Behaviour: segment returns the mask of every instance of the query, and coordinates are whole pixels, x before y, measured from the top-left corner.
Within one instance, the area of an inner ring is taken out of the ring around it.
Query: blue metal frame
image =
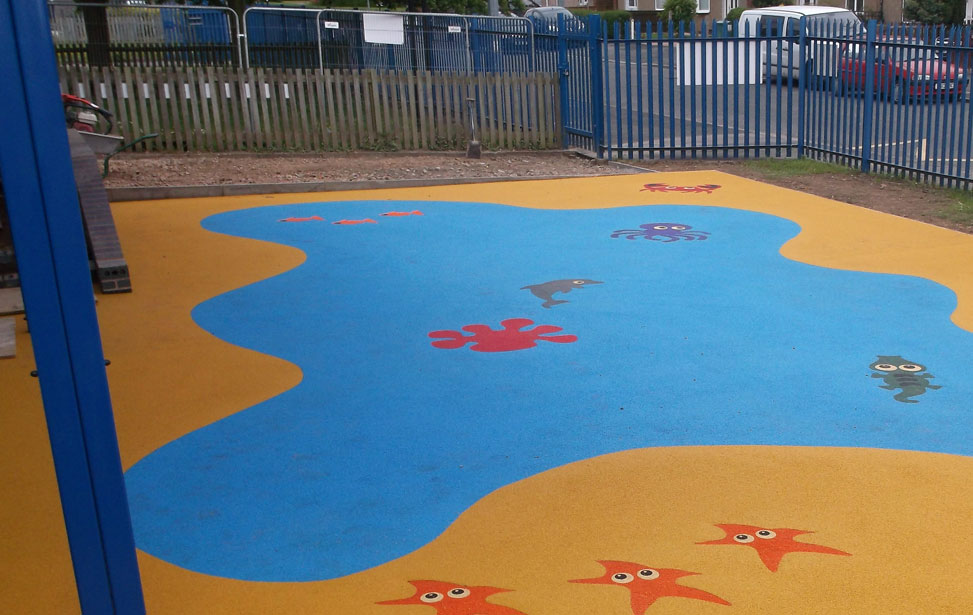
[[[0,0],[0,84],[0,111],[7,120],[0,146],[0,167],[39,376],[43,401],[81,608],[86,615],[143,615],[145,610],[94,304],[87,254],[64,123],[47,7],[41,0]]]

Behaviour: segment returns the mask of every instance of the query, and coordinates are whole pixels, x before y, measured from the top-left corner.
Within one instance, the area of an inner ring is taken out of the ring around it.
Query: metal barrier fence
[[[533,69],[533,24],[528,18],[469,16],[447,14],[360,11],[331,9],[290,9],[251,7],[244,14],[248,62],[252,65],[294,68],[327,68],[485,72],[526,72]]]
[[[53,0],[48,3],[53,40],[59,64],[83,64],[102,66],[234,65],[240,62],[239,20],[235,12],[224,7],[153,5],[79,4],[66,0]]]
[[[239,66],[243,67],[420,70],[456,72],[528,72],[534,70],[533,22],[525,18],[324,9],[249,7],[240,18],[229,8],[167,5],[76,4],[67,0],[50,0],[49,5],[52,33],[59,63],[122,66]]]

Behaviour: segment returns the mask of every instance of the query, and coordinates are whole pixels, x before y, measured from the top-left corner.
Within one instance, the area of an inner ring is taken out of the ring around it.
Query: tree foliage
[[[666,0],[663,9],[661,16],[661,20],[665,22],[670,20],[674,22],[690,22],[695,17],[698,6],[696,0]]]
[[[965,0],[906,0],[903,11],[904,17],[908,20],[928,24],[961,24],[965,17]]]

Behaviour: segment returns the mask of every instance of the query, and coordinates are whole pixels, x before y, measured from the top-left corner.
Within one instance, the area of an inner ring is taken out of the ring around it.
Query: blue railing
[[[800,55],[801,36],[779,32],[730,32],[719,24],[676,24],[670,23],[631,24],[628,28],[616,24],[612,32],[604,32],[604,101],[607,119],[602,152],[612,158],[735,158],[797,156],[801,93],[788,73],[790,55]]]
[[[973,73],[973,50],[970,27],[943,27],[870,24],[864,39],[835,46],[828,32],[810,30],[808,37],[808,49],[831,48],[828,53],[833,71],[828,80],[819,79],[807,92],[810,110],[805,114],[806,136],[804,146],[808,156],[852,164],[867,172],[875,170],[943,184],[970,186],[973,151],[973,109],[970,102],[970,77]]]
[[[973,117],[969,89],[973,58],[971,27],[940,27],[842,23],[802,20],[787,31],[775,29],[747,32],[711,24],[639,24],[600,30],[601,63],[567,62],[567,73],[588,73],[589,91],[578,100],[592,100],[590,110],[567,104],[563,122],[568,126],[580,125],[573,115],[604,116],[604,126],[594,126],[589,132],[604,135],[590,149],[603,157],[633,159],[676,158],[734,158],[803,156],[846,163],[867,171],[878,170],[949,185],[970,186],[973,151]],[[570,42],[578,36],[568,30],[558,35]]]

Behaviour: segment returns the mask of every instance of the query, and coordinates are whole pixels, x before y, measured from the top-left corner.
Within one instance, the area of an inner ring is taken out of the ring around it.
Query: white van
[[[799,36],[801,17],[805,18],[806,28],[821,33],[827,32],[843,36],[856,36],[865,34],[865,29],[859,18],[851,11],[839,8],[822,6],[779,6],[742,11],[737,30],[738,37],[777,37],[782,35]],[[797,45],[786,39],[775,40],[771,39],[761,45],[761,63],[763,74],[798,79],[800,72],[800,53]],[[835,76],[835,59],[822,58],[817,63],[814,55],[824,53],[829,56],[828,49],[834,48],[835,44],[814,44],[807,47],[805,60],[809,75]],[[821,67],[815,64],[828,64]]]

